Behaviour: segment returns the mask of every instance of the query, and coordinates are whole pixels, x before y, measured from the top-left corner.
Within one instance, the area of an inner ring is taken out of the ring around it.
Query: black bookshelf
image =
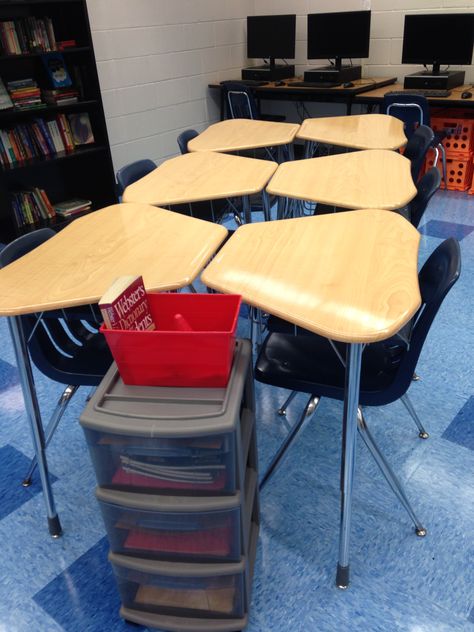
[[[68,71],[79,94],[79,102],[51,105],[37,109],[25,110],[10,109],[0,110],[0,130],[9,130],[18,125],[26,125],[38,118],[49,121],[63,114],[88,113],[94,138],[93,144],[77,146],[74,150],[26,159],[10,165],[2,165],[0,173],[0,243],[8,243],[23,233],[45,226],[59,230],[75,218],[65,219],[59,217],[18,226],[12,203],[12,194],[17,191],[40,188],[45,190],[52,204],[72,198],[83,198],[92,200],[92,211],[116,202],[115,179],[94,53],[86,4],[85,0],[12,0],[8,2],[0,2],[0,22],[11,21],[15,23],[33,17],[38,19],[51,18],[56,41],[75,40],[75,45],[61,50]],[[5,85],[10,81],[32,77],[41,88],[52,89],[41,58],[46,53],[35,50],[14,54],[8,53],[3,44],[0,54],[0,77]],[[0,45],[5,43],[0,36]]]

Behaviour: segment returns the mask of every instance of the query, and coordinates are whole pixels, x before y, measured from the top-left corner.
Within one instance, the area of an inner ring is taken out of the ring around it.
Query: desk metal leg
[[[262,192],[262,201],[264,217],[265,221],[270,221],[271,219],[271,215],[270,198],[268,192],[264,189]]]
[[[52,489],[48,471],[46,456],[46,444],[40,409],[37,399],[30,360],[20,318],[11,316],[8,321],[13,343],[22,389],[26,410],[32,434],[33,443],[35,451],[47,513],[49,532],[55,538],[59,537],[62,531],[58,515],[56,511]]]
[[[337,569],[336,582],[337,588],[346,589],[349,584],[349,553],[353,482],[355,466],[355,458],[357,431],[357,422],[361,361],[363,344],[348,344],[346,362],[346,377],[343,424],[342,452],[341,465],[341,505],[339,551],[339,557]]]
[[[242,197],[244,220],[245,223],[251,223],[251,210],[250,197],[247,195]]]

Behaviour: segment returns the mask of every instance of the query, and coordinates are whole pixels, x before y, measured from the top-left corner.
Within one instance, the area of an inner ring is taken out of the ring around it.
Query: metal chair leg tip
[[[32,480],[30,479],[24,479],[22,482],[22,486],[26,488],[27,487],[31,486],[32,482]]]
[[[430,434],[425,431],[422,432],[419,432],[419,438],[424,439],[428,439]]]
[[[279,410],[278,408],[277,414],[280,416],[286,416],[286,409],[284,408],[280,408]]]
[[[425,537],[427,534],[427,530],[424,528],[415,528],[416,535],[420,537]]]

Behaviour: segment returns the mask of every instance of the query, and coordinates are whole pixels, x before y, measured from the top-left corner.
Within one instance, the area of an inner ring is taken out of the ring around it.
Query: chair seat
[[[315,334],[307,333],[300,335],[272,333],[267,336],[262,346],[255,368],[255,378],[261,382],[289,389],[340,400],[344,400],[344,391],[345,369],[328,340]],[[390,387],[396,376],[398,366],[408,347],[398,338],[392,338],[385,341],[369,345],[365,348],[362,359],[360,398],[360,405],[382,405],[394,400],[390,397]],[[334,343],[344,361],[346,353],[346,343]]]

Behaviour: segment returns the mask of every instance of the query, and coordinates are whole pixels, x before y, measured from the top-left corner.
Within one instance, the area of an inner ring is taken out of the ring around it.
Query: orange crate
[[[472,180],[471,187],[468,191],[469,196],[470,195],[474,195],[474,159],[473,157],[472,171],[473,175]]]
[[[467,158],[462,154],[452,154],[446,158],[447,178],[447,190],[466,191],[471,188],[474,164],[471,153]],[[434,163],[434,158],[430,154],[426,160],[426,169],[430,169]],[[442,176],[442,161],[439,159],[437,166]],[[441,186],[443,189],[444,183],[443,177]]]
[[[447,156],[455,158],[462,155],[466,160],[474,150],[474,119],[471,113],[460,110],[448,110],[444,112],[438,112],[431,117],[431,126],[434,132],[447,132],[446,138],[442,141],[446,151]]]

